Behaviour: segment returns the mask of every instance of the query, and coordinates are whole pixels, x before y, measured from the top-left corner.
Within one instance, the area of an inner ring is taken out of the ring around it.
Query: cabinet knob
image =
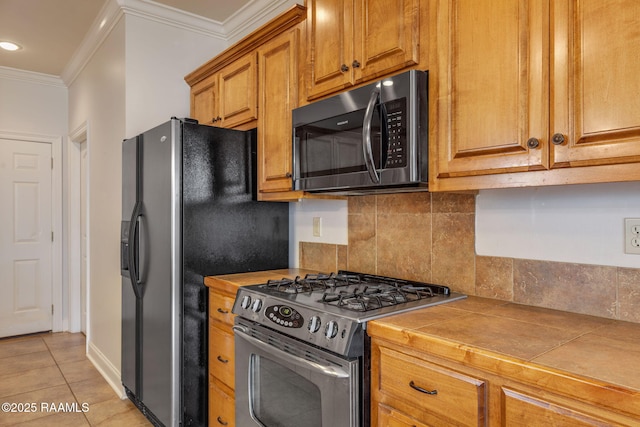
[[[346,64],[342,64],[341,69],[340,67],[341,72],[345,73],[346,72],[350,69],[349,68]]]
[[[361,65],[358,60],[354,60],[352,64],[352,67],[355,68],[360,68],[360,64]]]
[[[532,149],[538,148],[540,144],[540,141],[536,138],[529,138],[527,141],[527,146]]]
[[[565,141],[565,137],[564,135],[560,133],[553,134],[552,141],[554,145],[562,145]]]
[[[293,175],[289,172],[286,172],[285,177],[287,178],[291,178],[292,176]]]

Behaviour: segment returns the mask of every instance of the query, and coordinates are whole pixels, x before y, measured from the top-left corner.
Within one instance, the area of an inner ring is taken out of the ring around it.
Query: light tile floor
[[[83,334],[61,333],[43,333],[28,336],[0,339],[0,403],[2,407],[0,414],[0,426],[63,426],[67,427],[84,426],[152,426],[128,399],[122,401],[86,357],[85,350],[85,338]],[[27,413],[25,407],[31,410]],[[10,412],[6,411],[8,405]]]

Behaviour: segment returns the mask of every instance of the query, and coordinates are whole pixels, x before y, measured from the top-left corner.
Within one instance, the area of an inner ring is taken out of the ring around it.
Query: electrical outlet
[[[322,221],[321,217],[313,217],[313,236],[318,237],[322,236]]]
[[[625,218],[625,253],[630,254],[640,254],[640,218]]]

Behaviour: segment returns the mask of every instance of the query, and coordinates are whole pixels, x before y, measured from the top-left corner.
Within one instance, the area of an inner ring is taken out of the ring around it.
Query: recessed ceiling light
[[[21,47],[18,45],[14,43],[6,41],[0,41],[0,48],[1,48],[8,51],[15,51],[20,49]]]

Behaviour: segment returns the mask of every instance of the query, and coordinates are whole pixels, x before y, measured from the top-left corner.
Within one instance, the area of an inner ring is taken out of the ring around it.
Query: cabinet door
[[[519,1],[476,0],[437,0],[430,36],[435,43],[430,50],[430,103],[431,153],[430,176],[436,178],[531,170],[548,168],[548,124],[549,118],[548,71],[548,50],[549,18],[548,1],[527,0]]]
[[[640,3],[636,0],[587,0],[554,2],[554,55],[552,67],[552,113],[551,132],[564,135],[565,141],[559,145],[552,145],[552,167],[558,167],[640,162],[640,33],[637,26],[640,21]]]
[[[258,51],[260,93],[259,97],[258,162],[258,187],[260,192],[273,192],[288,191],[292,189],[292,110],[297,104],[297,49],[299,34],[299,29],[295,28],[286,32],[260,47]]]
[[[354,77],[352,65],[354,60],[353,43],[354,32],[353,27],[353,0],[308,0],[307,5],[307,25],[308,79],[307,97],[311,99],[351,86],[354,82]]]
[[[256,81],[257,79],[255,53],[251,53],[227,66],[219,72],[219,121],[216,125],[230,128],[256,119],[257,97]]]
[[[355,63],[350,64],[354,69],[357,82],[369,80],[381,75],[390,73],[419,63],[420,21],[420,0],[355,0],[354,26],[355,30],[354,45],[354,57]]]
[[[211,125],[215,122],[218,115],[218,75],[215,74],[208,77],[196,84],[191,89],[191,104],[190,108],[191,112],[191,118],[197,119],[200,124]]]

